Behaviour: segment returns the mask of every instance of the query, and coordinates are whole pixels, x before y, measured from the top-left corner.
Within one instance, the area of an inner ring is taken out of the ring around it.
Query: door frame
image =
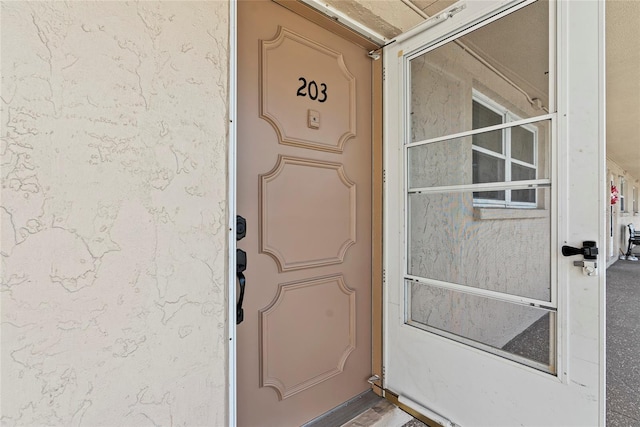
[[[237,65],[238,50],[237,45],[237,0],[229,0],[228,18],[229,22],[229,88],[228,127],[227,168],[228,172],[227,205],[228,216],[227,221],[228,226],[227,243],[228,252],[227,257],[228,262],[227,267],[227,331],[228,353],[227,364],[228,368],[227,375],[227,424],[233,427],[237,426],[237,389],[236,338],[237,334],[235,318],[237,297],[236,286],[236,224],[237,206],[236,201],[237,185]]]
[[[379,56],[373,61],[372,74],[372,131],[371,135],[372,147],[372,255],[372,295],[372,330],[372,375],[376,375],[381,379],[370,382],[375,393],[383,397],[383,314],[382,310],[383,282],[383,259],[382,255],[383,217],[383,73],[382,46],[387,40],[381,35],[334,9],[314,0],[270,0],[301,16],[309,21],[366,49],[371,54],[375,51]],[[228,397],[227,413],[228,426],[237,426],[237,350],[236,346],[237,332],[235,319],[237,295],[236,288],[236,248],[237,182],[237,89],[238,49],[237,45],[238,29],[237,21],[238,15],[237,0],[229,0],[229,68],[228,151],[227,156],[228,184],[227,195],[228,219],[227,287],[228,295],[227,305],[228,377]]]

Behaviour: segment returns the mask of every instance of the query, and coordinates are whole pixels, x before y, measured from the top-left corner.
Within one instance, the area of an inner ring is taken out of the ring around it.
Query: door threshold
[[[337,426],[346,427],[428,427],[402,410],[397,406],[385,399],[368,390],[309,422],[301,427],[335,427]]]
[[[340,426],[356,417],[376,405],[379,401],[384,399],[380,397],[370,390],[367,390],[325,413],[303,425],[302,427],[331,427]]]
[[[414,418],[410,415],[388,400],[383,399],[373,406],[356,417],[341,426],[342,427],[429,427],[420,421]]]

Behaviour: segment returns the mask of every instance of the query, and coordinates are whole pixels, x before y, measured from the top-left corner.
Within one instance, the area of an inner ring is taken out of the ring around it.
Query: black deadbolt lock
[[[238,241],[245,237],[246,235],[246,219],[239,215],[237,215],[236,222],[236,238]]]

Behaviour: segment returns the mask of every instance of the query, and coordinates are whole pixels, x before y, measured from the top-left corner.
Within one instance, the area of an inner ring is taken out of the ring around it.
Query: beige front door
[[[237,351],[238,425],[243,426],[286,426],[301,425],[366,390],[371,368],[371,87],[372,64],[365,50],[270,1],[240,1],[239,5],[238,52],[238,214],[247,219],[247,233],[237,246],[247,254],[246,286],[243,304],[244,319],[237,327]]]

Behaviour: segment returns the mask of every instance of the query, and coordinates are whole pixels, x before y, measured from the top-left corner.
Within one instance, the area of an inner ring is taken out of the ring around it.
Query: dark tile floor
[[[607,269],[607,397],[607,410],[606,419],[608,427],[632,427],[640,426],[640,261],[630,261],[620,260]]]

